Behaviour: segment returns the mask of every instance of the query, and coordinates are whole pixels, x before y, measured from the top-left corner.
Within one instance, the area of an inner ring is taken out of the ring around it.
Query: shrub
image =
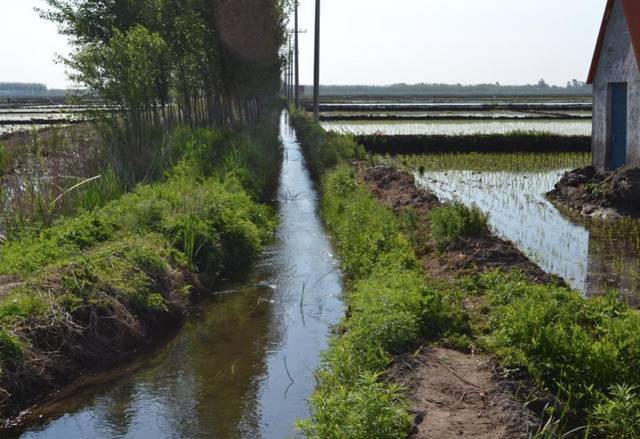
[[[468,207],[458,201],[446,206],[434,209],[431,214],[432,237],[436,246],[439,250],[444,251],[452,248],[463,238],[484,236],[489,233],[488,216],[481,211],[477,206]]]
[[[309,167],[310,172],[315,179],[319,180],[325,172],[331,169],[346,159],[355,158],[361,159],[365,157],[366,153],[363,147],[357,144],[353,138],[335,133],[327,132],[318,124],[311,119],[311,115],[303,111],[297,110],[291,110],[291,120],[301,144],[305,159]]]
[[[607,437],[612,437],[624,439],[636,438],[640,437],[640,396],[638,393],[638,387],[633,387],[626,385],[615,385],[610,390],[610,396],[604,396],[601,402],[594,407],[592,419],[594,423],[594,429]]]
[[[570,417],[579,424],[587,421],[594,406],[602,401],[602,396],[609,394],[612,388],[623,383],[640,385],[640,313],[619,302],[615,294],[587,299],[576,292],[558,286],[530,284],[518,275],[507,276],[496,272],[480,276],[472,288],[486,291],[489,302],[489,335],[483,340],[486,346],[497,353],[507,370],[521,369],[527,371],[541,387],[550,389],[570,404]],[[600,413],[611,404],[607,403],[599,408]]]
[[[341,439],[400,438],[407,436],[407,428],[411,423],[411,419],[407,411],[408,406],[402,399],[402,389],[397,386],[381,383],[379,374],[365,373],[358,381],[354,387],[339,385],[333,388],[318,392],[313,395],[310,403],[315,407],[313,420],[301,421],[298,425],[309,439],[326,439],[330,438]]]

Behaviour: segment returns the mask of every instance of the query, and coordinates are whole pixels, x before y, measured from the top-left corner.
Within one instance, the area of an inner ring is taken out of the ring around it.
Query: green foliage
[[[418,170],[420,174],[430,171],[457,170],[483,172],[524,172],[547,171],[556,169],[567,168],[573,169],[586,166],[591,163],[591,154],[586,152],[518,152],[504,153],[471,152],[469,153],[451,153],[416,155],[404,155],[396,157],[396,161],[411,169]]]
[[[408,432],[411,420],[407,413],[401,389],[379,380],[379,374],[385,370],[393,354],[403,352],[420,340],[436,338],[448,332],[468,332],[468,325],[455,305],[437,290],[427,285],[411,246],[400,230],[399,225],[392,212],[375,201],[365,188],[356,183],[349,166],[343,165],[326,174],[323,180],[322,214],[329,229],[335,237],[343,268],[350,280],[351,286],[346,296],[350,309],[350,317],[341,324],[341,336],[331,339],[330,348],[324,355],[323,365],[318,374],[318,389],[312,399],[313,411],[311,419],[300,423],[302,430],[310,437],[347,438],[391,438],[404,437]]]
[[[0,362],[7,361],[5,360],[19,358],[22,354],[24,349],[21,343],[17,337],[13,334],[3,329],[0,329]],[[2,374],[2,369],[0,369],[0,377]]]
[[[610,390],[610,395],[603,397],[601,402],[597,404],[593,411],[593,415],[594,429],[610,437],[628,439],[640,437],[640,396],[638,393],[638,387],[633,387],[626,385],[615,385]]]
[[[411,419],[407,412],[408,407],[402,397],[402,389],[396,386],[382,383],[378,374],[365,373],[358,381],[355,387],[340,385],[334,388],[322,390],[313,395],[311,403],[316,409],[317,414],[313,421],[300,421],[299,426],[309,439],[319,439],[332,438],[341,439],[364,438],[394,438],[405,437],[407,433],[407,426],[411,424]]]
[[[253,175],[249,160],[225,160],[228,151],[233,151],[234,157],[246,157],[245,148],[258,148],[250,145],[252,138],[246,137],[243,143],[230,147],[217,144],[207,146],[223,151],[217,166],[200,164],[209,156],[184,153],[163,182],[138,186],[132,191],[100,207],[107,196],[98,195],[91,200],[95,208],[71,218],[61,218],[51,226],[14,236],[6,242],[0,255],[0,274],[17,277],[23,282],[0,300],[0,331],[6,335],[17,321],[50,320],[48,330],[55,331],[68,320],[65,313],[70,313],[83,326],[100,324],[100,320],[84,321],[91,315],[110,315],[115,323],[124,325],[122,335],[134,328],[145,316],[180,312],[188,287],[180,273],[190,269],[201,274],[203,280],[215,281],[221,274],[240,268],[259,252],[264,242],[271,238],[275,223],[272,209],[258,203],[256,193],[262,193],[261,182],[249,181],[243,183],[237,175]],[[3,338],[2,356],[7,361],[20,352],[12,348],[22,336],[29,338],[30,333]],[[117,190],[114,176],[114,181],[97,190],[102,194]],[[215,137],[215,133],[205,130],[204,134]],[[177,145],[183,151],[186,145]]]
[[[583,423],[590,418],[592,408],[601,403],[596,412],[602,430],[607,428],[602,418],[621,396],[609,393],[623,384],[638,385],[640,374],[640,314],[618,301],[616,295],[586,299],[576,292],[561,287],[532,284],[517,276],[506,276],[499,273],[483,274],[474,284],[472,290],[485,292],[489,301],[490,328],[484,344],[497,353],[506,369],[525,369],[542,386],[552,390],[569,404],[571,418]],[[611,400],[602,401],[603,395],[611,395]],[[614,429],[617,422],[612,420]]]
[[[87,86],[93,93],[97,93],[110,104],[124,109],[119,120],[125,123],[126,144],[144,152],[152,145],[146,134],[148,128],[180,123],[194,127],[233,124],[238,121],[253,125],[270,99],[278,93],[280,82],[280,50],[285,38],[285,2],[281,0],[257,0],[242,3],[232,2],[221,3],[202,0],[148,0],[126,1],[46,0],[48,7],[40,11],[41,16],[56,23],[64,35],[68,36],[74,49],[65,62],[70,68],[72,79]],[[134,157],[142,163],[150,156]]]
[[[453,247],[463,238],[483,236],[489,234],[488,217],[476,206],[468,207],[459,202],[455,202],[446,206],[431,210],[431,221],[432,237],[438,249],[444,251]]]
[[[353,138],[325,131],[319,124],[314,123],[310,114],[300,110],[291,109],[290,114],[292,124],[295,128],[304,153],[305,159],[314,178],[318,180],[322,176],[325,171],[329,170],[342,161],[353,158],[362,159],[366,156],[364,149],[353,140]]]

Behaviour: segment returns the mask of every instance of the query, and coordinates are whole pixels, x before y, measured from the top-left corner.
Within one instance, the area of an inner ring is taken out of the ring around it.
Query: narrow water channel
[[[640,305],[640,221],[633,220],[602,222],[587,219],[560,209],[546,199],[545,194],[550,191],[568,169],[556,169],[540,172],[481,172],[452,170],[415,174],[417,182],[432,191],[442,200],[458,200],[466,204],[476,205],[489,215],[490,225],[496,234],[515,243],[518,248],[547,272],[558,275],[567,281],[571,286],[587,295],[600,295],[611,289],[617,290],[624,300],[635,306]]]
[[[242,282],[212,294],[198,305],[176,337],[163,348],[127,367],[121,378],[52,405],[40,423],[21,433],[23,438],[69,439],[79,438],[283,438],[295,436],[294,421],[309,416],[307,400],[315,385],[314,371],[319,364],[320,352],[326,348],[331,328],[345,312],[340,297],[342,286],[336,260],[316,212],[317,196],[286,113],[282,113],[281,138],[285,153],[278,196],[279,224],[276,240]]]

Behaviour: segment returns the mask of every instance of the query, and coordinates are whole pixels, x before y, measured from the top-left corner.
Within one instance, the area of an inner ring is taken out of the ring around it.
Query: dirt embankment
[[[626,216],[640,217],[640,167],[625,167],[613,172],[601,173],[591,166],[567,172],[555,186],[554,190],[547,194],[549,199],[572,210],[576,211],[585,216],[603,219],[608,219]]]
[[[365,182],[375,196],[386,205],[393,209],[396,214],[400,214],[403,209],[411,208],[417,213],[416,217],[417,229],[421,231],[420,241],[426,242],[418,250],[428,273],[438,276],[462,274],[466,272],[488,271],[498,269],[506,271],[518,270],[531,280],[537,282],[560,282],[557,278],[546,273],[530,260],[510,242],[493,235],[464,238],[450,251],[443,253],[436,253],[428,242],[429,214],[432,209],[443,205],[436,196],[416,186],[412,174],[389,167],[359,168],[359,179]]]
[[[416,353],[398,357],[388,373],[389,377],[409,389],[416,421],[412,438],[471,438],[498,439],[530,437],[540,424],[539,418],[516,397],[519,391],[531,392],[530,382],[507,380],[491,356],[474,352],[473,346],[468,353],[436,346],[435,348],[422,348]],[[464,274],[500,269],[506,272],[517,270],[534,282],[547,283],[562,283],[560,279],[546,273],[532,262],[511,243],[492,235],[465,239],[448,252],[437,253],[428,242],[430,238],[429,214],[431,210],[443,205],[436,196],[416,186],[412,175],[390,167],[361,168],[357,169],[359,180],[365,183],[376,197],[402,218],[404,209],[416,212],[414,228],[419,232],[418,240],[427,244],[415,246],[428,275],[435,278],[453,280]],[[477,304],[464,304],[470,312]]]

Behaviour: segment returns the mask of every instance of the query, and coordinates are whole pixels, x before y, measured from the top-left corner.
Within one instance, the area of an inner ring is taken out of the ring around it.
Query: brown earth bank
[[[421,348],[415,353],[398,356],[388,373],[390,379],[408,388],[416,419],[416,424],[412,438],[481,438],[492,439],[529,437],[541,425],[537,413],[542,413],[545,403],[553,404],[552,398],[536,390],[528,377],[508,378],[489,355],[475,353],[471,345],[467,353],[441,347]],[[505,272],[517,271],[533,282],[564,284],[563,280],[546,273],[519,251],[514,244],[492,235],[462,239],[448,252],[436,252],[430,242],[429,214],[432,209],[443,206],[436,196],[416,186],[413,176],[407,172],[386,166],[370,167],[360,164],[357,168],[357,178],[366,184],[375,197],[390,208],[401,218],[404,212],[411,210],[416,213],[413,227],[418,235],[413,237],[414,245],[428,276],[441,280],[453,282],[465,275],[499,269]],[[473,313],[481,304],[466,299],[464,306],[467,311]],[[536,407],[525,405],[524,399],[536,400]]]
[[[492,235],[461,239],[449,252],[437,253],[428,244],[418,247],[418,256],[422,258],[426,271],[435,275],[450,274],[456,275],[501,269],[505,271],[519,270],[531,281],[543,283],[562,283],[561,279],[546,273],[529,259],[510,242]],[[389,207],[397,214],[401,214],[403,210],[409,208],[417,212],[417,228],[424,234],[428,229],[429,213],[432,209],[443,205],[434,194],[417,187],[413,176],[407,172],[385,166],[377,167],[359,167],[358,176],[381,202]],[[422,236],[421,240],[423,245],[428,242],[428,236]]]
[[[550,200],[586,216],[602,219],[610,219],[624,217],[640,217],[640,166],[627,166],[612,172],[602,173],[598,171],[592,165],[566,173],[547,196]]]
[[[91,375],[102,374],[128,362],[157,345],[176,331],[182,324],[190,308],[190,303],[180,291],[187,285],[193,285],[193,295],[202,294],[206,291],[201,280],[194,274],[183,270],[171,269],[166,276],[160,276],[154,280],[166,301],[166,310],[135,312],[129,304],[109,296],[107,292],[101,293],[104,299],[111,301],[112,309],[111,313],[97,311],[93,309],[83,315],[44,316],[21,323],[25,331],[33,336],[33,345],[24,354],[24,361],[6,364],[0,382],[0,434],[21,428],[37,409],[40,404],[47,404],[69,394],[71,390],[92,385]],[[50,290],[56,290],[61,276],[53,275],[44,287]],[[11,289],[17,285],[8,277],[0,288]]]

